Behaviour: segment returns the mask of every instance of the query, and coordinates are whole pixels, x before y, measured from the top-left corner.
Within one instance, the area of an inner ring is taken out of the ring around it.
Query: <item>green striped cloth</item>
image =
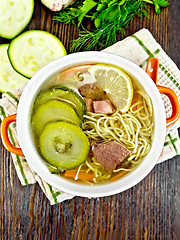
[[[180,101],[180,72],[176,66],[172,61],[166,54],[161,47],[155,40],[149,31],[143,28],[142,30],[104,50],[102,51],[113,53],[124,57],[132,61],[141,67],[145,70],[147,61],[150,57],[155,57],[159,59],[159,66],[158,85],[160,85],[172,88],[176,93]],[[29,166],[26,160],[22,157],[12,154],[12,158],[20,181],[23,186],[25,185],[32,184],[38,182],[43,191],[49,200],[51,204],[59,203],[65,200],[73,198],[74,196],[63,192],[53,187],[48,184],[35,173]],[[180,120],[173,125],[167,129],[167,134],[165,142],[163,151],[158,163],[167,160],[180,153],[180,140],[177,129],[180,125]],[[16,113],[19,99],[23,89],[13,91],[12,93],[4,93],[0,101],[0,115],[1,119],[2,119],[9,115]],[[16,132],[16,128],[15,124],[10,127],[9,132],[10,137],[12,142],[15,146],[18,146],[18,141]],[[166,110],[167,116],[171,114],[172,109],[168,99],[165,96],[163,99],[165,103]]]

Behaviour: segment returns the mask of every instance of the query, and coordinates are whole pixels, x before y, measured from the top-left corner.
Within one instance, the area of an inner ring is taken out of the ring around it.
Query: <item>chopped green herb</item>
[[[73,41],[71,51],[72,52],[83,50],[91,50],[95,48],[101,48],[109,46],[116,42],[117,33],[120,33],[121,37],[125,37],[125,31],[128,25],[130,25],[132,21],[135,16],[144,17],[148,18],[148,14],[150,7],[150,5],[154,5],[156,14],[160,14],[161,10],[160,8],[168,6],[169,2],[166,0],[87,0],[81,1],[77,0],[74,4],[59,12],[54,15],[53,20],[69,24],[71,23],[75,25],[76,24],[80,29],[79,36],[80,37]],[[84,26],[89,20],[91,24],[91,29],[90,31]]]

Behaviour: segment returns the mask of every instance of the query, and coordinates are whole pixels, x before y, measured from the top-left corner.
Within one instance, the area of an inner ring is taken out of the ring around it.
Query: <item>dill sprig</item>
[[[79,26],[79,37],[72,42],[71,52],[75,52],[83,50],[86,51],[107,47],[111,45],[116,42],[117,38],[117,32],[124,38],[126,28],[130,25],[135,16],[139,16],[141,18],[145,17],[148,18],[148,13],[150,9],[150,4],[154,5],[156,13],[160,14],[160,7],[165,7],[169,5],[168,0],[86,0],[82,1],[75,1],[73,5],[59,12],[54,15],[53,20],[56,21],[62,22],[66,24],[73,24]],[[86,27],[87,21],[90,21],[91,25],[90,31]]]

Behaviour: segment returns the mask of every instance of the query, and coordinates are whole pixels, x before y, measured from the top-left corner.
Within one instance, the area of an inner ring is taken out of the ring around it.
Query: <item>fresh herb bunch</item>
[[[144,17],[148,18],[148,13],[150,4],[153,4],[155,8],[155,11],[158,15],[161,12],[160,7],[165,7],[169,5],[169,2],[166,0],[89,0],[79,1],[77,0],[73,5],[59,12],[54,15],[53,20],[69,24],[71,23],[78,26],[81,29],[79,33],[79,38],[73,41],[71,49],[71,53],[72,52],[83,50],[91,50],[95,48],[101,48],[109,46],[116,42],[116,37],[117,33],[120,33],[122,37],[125,35],[125,30],[132,21],[135,16]],[[87,23],[88,19],[91,23],[91,30],[89,31],[84,27],[83,22]]]

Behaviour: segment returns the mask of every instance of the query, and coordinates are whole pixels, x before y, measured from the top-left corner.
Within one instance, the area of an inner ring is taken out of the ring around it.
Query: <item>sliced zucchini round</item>
[[[42,155],[48,163],[57,168],[60,168],[66,170],[70,170],[78,166],[86,161],[88,155],[89,149],[89,143],[88,139],[80,127],[66,122],[58,121],[59,122],[48,123],[44,128],[40,136],[40,141],[39,139],[40,147],[40,151]]]
[[[36,110],[39,106],[44,104],[49,101],[54,99],[55,100],[59,100],[67,102],[70,104],[74,105],[73,106],[77,111],[80,117],[84,117],[83,116],[86,112],[86,104],[83,99],[83,98],[79,96],[76,92],[69,88],[62,86],[57,86],[59,87],[54,87],[40,94],[35,102],[34,106],[34,110]]]
[[[37,136],[41,136],[40,135],[45,125],[50,122],[60,120],[67,121],[79,126],[81,126],[82,123],[81,120],[76,113],[75,109],[73,107],[66,103],[61,101],[55,100],[51,100],[45,104],[40,106],[32,116],[32,125]]]
[[[57,90],[53,88],[51,89],[50,89],[44,92],[39,94],[34,104],[34,106],[33,110],[36,111],[37,108],[51,100],[60,100],[60,96],[61,97],[64,95],[66,95],[66,91],[64,90],[59,89]]]
[[[16,72],[12,67],[9,61],[8,54],[7,56],[7,51],[9,44],[3,44],[1,45],[0,46],[0,92],[5,92],[9,91],[10,92],[15,89],[18,88],[23,88],[28,81],[29,79],[26,78]]]
[[[27,31],[23,33],[11,41],[8,50],[8,55],[11,63],[14,69],[19,73],[28,78],[31,78],[40,68],[56,59],[61,57],[67,54],[67,53],[61,41],[55,36],[48,32],[37,30],[30,30],[32,31]]]
[[[61,98],[70,102],[74,105],[77,110],[78,113],[82,118],[85,113],[86,115],[86,104],[82,97],[81,96],[80,97],[78,93],[71,89],[64,86],[57,86],[56,89],[58,89],[66,91],[66,95],[63,95]]]
[[[21,0],[0,0],[0,36],[9,39],[11,39],[18,35],[28,24],[30,21],[32,17],[34,8],[34,0],[25,0],[27,1]]]

